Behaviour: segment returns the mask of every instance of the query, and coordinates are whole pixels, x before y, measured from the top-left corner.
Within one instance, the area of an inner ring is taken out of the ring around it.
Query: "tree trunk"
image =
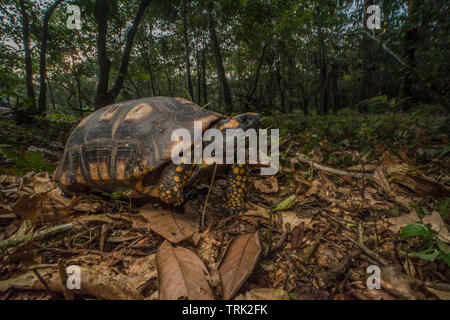
[[[339,108],[338,101],[338,67],[336,62],[335,62],[331,64],[331,69],[329,75],[330,84],[330,88],[332,95],[332,100],[330,96],[330,98],[331,108],[333,113],[336,114]]]
[[[302,93],[302,108],[304,115],[308,115],[308,107],[309,99],[306,95],[305,89],[302,83],[300,82],[299,81],[298,85]]]
[[[24,0],[19,0],[19,2],[22,18],[22,33],[24,45],[24,49],[26,73],[26,82],[27,94],[28,102],[34,113],[36,110],[36,104],[34,91],[33,84],[33,75],[31,54],[30,47],[30,41],[29,18],[27,13],[25,5]]]
[[[53,113],[54,112],[56,112],[54,97],[50,81],[49,80],[47,76],[46,79],[48,86],[51,100],[52,106]]]
[[[122,88],[127,71],[134,40],[136,34],[140,23],[142,19],[146,9],[150,5],[151,0],[142,0],[137,11],[136,15],[134,19],[131,27],[127,34],[126,43],[122,57],[121,64],[119,70],[119,74],[113,87],[110,91],[110,95],[112,96],[115,101],[119,93]]]
[[[127,71],[133,44],[136,33],[145,11],[152,0],[142,0],[140,4],[132,25],[127,34],[125,47],[123,53],[118,76],[112,89],[108,91],[109,78],[110,74],[111,62],[107,56],[106,43],[106,38],[108,27],[108,15],[111,5],[110,0],[97,0],[94,12],[98,27],[97,45],[99,72],[99,80],[95,102],[96,109],[98,109],[114,102],[122,88]]]
[[[202,51],[202,85],[203,101],[203,105],[206,105],[208,102],[207,85],[206,76],[207,72],[206,67],[207,67],[206,62],[206,51],[204,48]]]
[[[417,4],[414,0],[410,0],[408,3],[408,21],[406,25],[407,29],[405,34],[404,43],[404,60],[408,67],[404,69],[403,78],[400,93],[399,95],[401,99],[409,98],[403,102],[402,106],[403,112],[408,112],[415,98],[414,90],[412,89],[413,83],[413,79],[414,75],[412,70],[414,70],[416,66],[415,52],[418,39],[418,29],[414,20],[414,12],[416,8]]]
[[[95,100],[95,108],[98,109],[106,105],[113,103],[114,99],[108,93],[108,88],[111,63],[107,55],[106,40],[108,28],[108,16],[110,8],[110,0],[97,0],[95,6],[94,13],[97,24],[97,53],[99,74],[99,78]]]
[[[197,74],[197,102],[200,106],[202,104],[201,97],[202,99],[201,90],[201,67],[199,51],[197,49],[196,51],[196,56]]]
[[[140,40],[141,47],[149,76],[148,84],[153,96],[156,96],[155,82],[152,68],[146,46],[145,45],[143,40],[142,39],[138,39]],[[150,35],[151,37],[151,33],[150,31]]]
[[[360,101],[363,101],[369,98],[370,75],[369,64],[369,45],[366,33],[363,33],[362,37],[361,48],[361,56],[362,60],[361,71],[360,96],[359,97]],[[367,9],[369,5],[369,0],[364,0],[363,11],[363,27],[367,32]],[[359,108],[359,112],[363,113],[367,113],[367,104],[361,104]]]
[[[246,99],[243,112],[244,111],[248,111],[248,108],[254,94],[257,89],[259,78],[261,68],[263,64],[266,50],[268,46],[268,43],[266,42],[263,47],[262,50],[261,56],[259,60],[255,76],[255,80],[251,90]]]
[[[187,85],[188,91],[192,100],[194,101],[194,97],[193,86],[191,75],[190,51],[188,37],[187,14],[187,1],[189,0],[183,0],[182,6],[183,30],[184,41],[185,51],[186,71],[187,77]]]
[[[63,0],[56,0],[48,9],[45,13],[43,20],[42,35],[40,57],[40,89],[38,101],[38,111],[40,115],[46,113],[46,77],[47,73],[46,64],[46,57],[47,43],[49,34],[48,29],[49,22],[53,12],[62,1]]]
[[[223,61],[221,51],[218,40],[217,35],[215,28],[215,24],[212,12],[213,1],[209,1],[207,9],[208,26],[210,35],[210,41],[216,64],[217,72],[222,94],[225,104],[227,113],[231,114],[233,110],[231,95],[225,73],[223,65]]]
[[[319,62],[320,84],[320,114],[327,114],[328,112],[329,97],[328,74],[328,65],[327,61],[326,52],[323,36],[321,30],[319,32]]]
[[[164,70],[166,75],[169,91],[170,96],[173,96],[173,93],[172,88],[170,75],[167,68],[167,63],[164,63]],[[163,57],[165,62],[169,61],[168,60],[167,53],[167,49],[165,41],[163,38],[161,38],[162,50]]]

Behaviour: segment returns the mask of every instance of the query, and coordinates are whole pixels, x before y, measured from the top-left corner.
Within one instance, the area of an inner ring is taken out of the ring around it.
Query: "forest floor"
[[[174,209],[156,200],[145,203],[130,200],[122,195],[79,194],[71,199],[63,196],[51,178],[62,153],[72,123],[49,125],[18,125],[6,114],[1,115],[0,124],[0,299],[167,299],[184,297],[202,299],[402,299],[450,299],[450,232],[450,158],[448,117],[414,113],[409,115],[398,114],[374,115],[345,114],[338,116],[280,116],[264,118],[264,125],[273,128],[281,127],[281,168],[277,176],[263,177],[254,169],[250,181],[248,211],[233,217],[226,216],[223,209],[225,180],[221,177],[215,179],[206,208],[205,229],[200,228],[200,217],[208,191],[208,184],[197,184],[182,208]],[[65,271],[68,266],[79,266],[81,271],[81,290],[68,290],[62,285],[72,274]],[[381,271],[381,290],[368,289],[368,284],[377,284],[373,280],[378,266]]]

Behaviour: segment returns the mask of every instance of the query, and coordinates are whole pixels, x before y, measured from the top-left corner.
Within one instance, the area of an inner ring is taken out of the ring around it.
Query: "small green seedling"
[[[402,239],[416,237],[422,238],[419,244],[419,251],[413,251],[408,253],[408,256],[415,257],[419,258],[426,261],[432,262],[439,258],[444,260],[449,267],[450,265],[450,247],[445,243],[437,237],[437,232],[431,229],[431,224],[424,225],[423,223],[414,223],[407,226],[402,230],[401,235]]]

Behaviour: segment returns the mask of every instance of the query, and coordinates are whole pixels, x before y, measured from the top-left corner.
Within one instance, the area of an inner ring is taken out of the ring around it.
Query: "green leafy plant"
[[[450,266],[450,248],[447,244],[440,240],[437,236],[437,232],[431,229],[431,224],[424,225],[423,223],[414,223],[407,226],[402,230],[401,235],[403,239],[407,238],[418,237],[421,239],[419,245],[419,251],[412,251],[407,254],[412,257],[416,257],[426,261],[432,262],[439,258],[445,261],[448,266]]]

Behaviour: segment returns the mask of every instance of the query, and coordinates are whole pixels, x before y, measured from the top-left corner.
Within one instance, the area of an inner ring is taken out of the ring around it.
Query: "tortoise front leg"
[[[173,204],[177,206],[183,203],[183,195],[182,190],[192,174],[194,166],[190,164],[182,164],[178,165],[174,164],[169,164],[163,171],[161,176],[161,180],[159,186],[159,198],[164,202],[168,204]]]
[[[226,194],[227,199],[226,202],[226,210],[228,214],[233,215],[237,214],[245,210],[245,205],[248,188],[249,169],[247,165],[242,164],[232,165],[227,177]]]

